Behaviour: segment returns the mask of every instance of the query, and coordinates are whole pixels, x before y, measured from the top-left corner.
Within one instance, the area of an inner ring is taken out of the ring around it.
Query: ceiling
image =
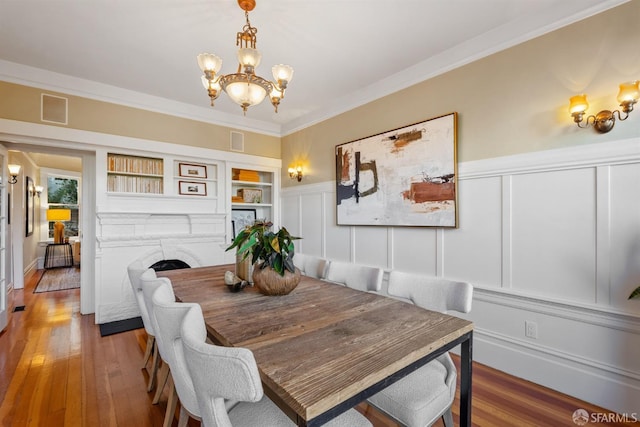
[[[278,63],[290,64],[296,72],[276,115],[268,100],[250,109],[244,118],[241,109],[223,93],[211,109],[195,57],[202,52],[215,53],[223,59],[222,73],[236,72],[235,37],[245,23],[244,14],[235,0],[0,0],[0,79],[12,82],[123,104],[274,135],[284,135],[451,69],[621,4],[627,0],[404,0],[259,0],[250,17],[252,25],[258,28],[257,48],[264,54],[256,73],[271,80],[271,66]]]

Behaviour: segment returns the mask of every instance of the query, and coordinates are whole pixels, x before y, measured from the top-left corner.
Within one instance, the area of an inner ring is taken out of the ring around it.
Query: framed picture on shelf
[[[232,209],[232,215],[231,215],[233,231],[234,239],[236,234],[246,227],[253,225],[257,218],[256,215],[256,209]]]
[[[262,190],[253,188],[244,188],[238,190],[238,196],[242,197],[244,203],[262,203]]]
[[[192,164],[184,163],[179,163],[179,176],[183,177],[196,178],[207,179],[207,169],[205,165]]]
[[[26,207],[25,211],[26,215],[26,221],[25,236],[27,237],[32,235],[34,230],[34,216],[35,212],[34,201],[34,182],[30,177],[26,176],[25,179],[25,193]]]
[[[179,195],[189,195],[206,196],[207,194],[206,184],[207,183],[203,182],[179,181]]]

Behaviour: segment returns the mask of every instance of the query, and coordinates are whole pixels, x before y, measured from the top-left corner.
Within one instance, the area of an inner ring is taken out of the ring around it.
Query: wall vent
[[[244,134],[240,132],[231,131],[230,140],[230,151],[244,152]]]
[[[67,125],[68,123],[68,98],[61,97],[43,93],[41,95],[41,121],[46,122]]]

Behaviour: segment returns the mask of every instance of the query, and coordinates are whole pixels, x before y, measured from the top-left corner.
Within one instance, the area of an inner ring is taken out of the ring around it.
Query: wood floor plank
[[[150,404],[154,394],[145,392],[149,374],[141,366],[146,336],[144,330],[131,331],[106,337],[101,337],[93,315],[79,315],[79,289],[35,294],[31,293],[41,273],[37,272],[25,279],[25,290],[13,291],[10,297],[10,307],[25,304],[26,311],[11,313],[7,330],[0,335],[0,426],[5,427],[154,427],[162,425],[167,399],[166,390],[158,405]],[[609,412],[592,405],[474,362],[472,422],[475,427],[575,426],[571,418],[574,410],[583,408],[590,412]],[[374,427],[398,427],[395,423],[368,405],[362,404],[357,407],[372,423]],[[459,424],[459,394],[453,405],[454,423]],[[604,422],[597,426],[618,426],[631,424]],[[190,420],[189,427],[199,426],[197,422]],[[459,365],[459,357],[453,356],[454,362]],[[440,419],[434,426],[443,427]],[[177,417],[172,423],[177,427]]]

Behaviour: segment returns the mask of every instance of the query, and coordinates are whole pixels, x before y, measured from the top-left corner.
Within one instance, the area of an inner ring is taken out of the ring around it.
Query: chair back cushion
[[[140,276],[147,270],[138,260],[127,267],[128,277],[132,288],[133,294],[140,312],[144,328],[148,335],[156,336],[151,324],[146,306],[144,302],[144,297],[142,293]]]
[[[362,291],[370,291],[377,292],[381,290],[383,275],[383,271],[381,268],[336,261],[330,261],[328,267],[326,277],[328,281],[345,285],[351,288]]]
[[[164,284],[168,284],[171,289],[171,293],[173,293],[170,280],[167,278],[158,278],[154,270],[152,269],[147,269],[140,277],[143,297],[146,308],[149,315],[150,322],[154,331],[158,348],[160,355],[165,362],[167,362],[165,353],[167,353],[166,344],[164,341],[162,336],[158,332],[159,327],[157,321],[154,311],[152,299],[155,292],[158,288]],[[173,299],[175,302],[175,297]]]
[[[466,282],[455,281],[436,277],[432,277],[423,275],[396,271],[391,271],[389,278],[389,287],[388,291],[390,295],[411,300],[415,304],[425,309],[442,312],[446,312],[452,310],[462,313],[467,313],[471,311],[473,289],[472,285]]]
[[[304,263],[305,269],[305,275],[315,278],[323,279],[325,278],[328,261],[323,258],[312,256],[307,256]]]
[[[199,408],[191,376],[187,367],[182,344],[181,329],[184,317],[191,308],[200,309],[198,304],[176,302],[170,283],[162,282],[152,295],[153,308],[158,327],[157,334],[160,335],[165,346],[163,355],[170,368],[176,391],[182,405],[193,415],[200,416]]]
[[[246,348],[223,347],[206,343],[206,332],[202,312],[199,306],[190,309],[184,316],[181,333],[185,360],[193,382],[200,410],[200,415],[205,426],[231,426],[224,404],[224,399],[249,402],[258,402],[263,396],[263,390],[257,366],[252,352]]]

